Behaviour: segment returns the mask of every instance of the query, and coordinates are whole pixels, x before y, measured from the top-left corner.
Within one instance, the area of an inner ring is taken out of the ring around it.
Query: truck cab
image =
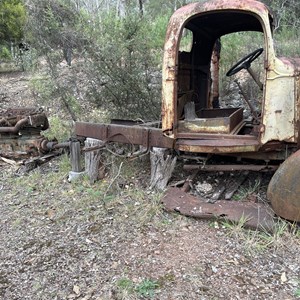
[[[191,156],[216,154],[227,155],[256,160],[268,168],[268,161],[277,161],[280,166],[273,176],[268,187],[268,197],[276,214],[290,220],[300,222],[299,180],[300,176],[300,58],[277,57],[274,46],[273,33],[273,17],[267,6],[256,0],[212,0],[205,3],[192,3],[177,10],[172,16],[167,27],[162,68],[162,113],[160,121],[143,124],[138,124],[124,120],[109,124],[96,124],[77,122],[75,131],[78,136],[96,138],[107,142],[117,142],[141,145],[148,152],[151,147],[174,149],[178,155],[187,153]],[[223,77],[235,77],[242,101],[235,103],[230,96],[224,99],[221,90]],[[255,100],[249,99],[242,83],[246,76],[251,78],[259,91]],[[233,50],[236,43],[240,43],[239,36],[247,35],[249,52],[238,58]],[[231,56],[237,60],[226,71],[220,72],[224,55]],[[221,49],[223,40],[230,34],[237,35],[230,47]],[[259,36],[259,46],[251,40],[251,36]]]
[[[182,151],[205,153],[237,153],[255,158],[259,157],[284,159],[286,154],[294,151],[298,141],[299,121],[299,89],[300,59],[292,59],[276,57],[273,40],[273,17],[267,6],[260,2],[251,0],[235,0],[225,1],[217,0],[204,3],[193,3],[183,7],[176,11],[171,18],[167,30],[164,52],[163,65],[162,100],[162,129],[165,135],[175,140],[175,149]],[[249,53],[244,57],[237,58],[237,62],[227,71],[226,75],[238,77],[241,73],[245,76],[243,70],[247,70],[252,79],[261,91],[261,99],[257,99],[257,105],[252,105],[237,81],[245,102],[237,107],[229,107],[221,103],[219,87],[220,75],[220,61],[222,64],[222,39],[231,33],[249,34],[256,31],[261,37],[261,44],[257,49],[253,49],[254,45],[249,44]],[[260,76],[252,69],[251,65],[259,60]],[[188,36],[190,44],[187,50],[182,47],[186,42]],[[245,108],[250,110],[250,116],[245,116]]]

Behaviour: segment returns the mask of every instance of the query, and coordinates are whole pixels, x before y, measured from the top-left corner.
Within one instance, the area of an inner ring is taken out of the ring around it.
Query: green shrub
[[[155,290],[159,288],[159,283],[155,280],[148,279],[144,279],[136,288],[136,290],[139,296],[142,296],[148,298],[153,298],[155,294]]]
[[[11,54],[9,50],[6,46],[0,46],[0,59],[3,60],[11,60]]]
[[[275,48],[278,56],[293,57],[300,57],[300,32],[298,28],[292,28],[284,27],[280,32],[276,31],[274,36]]]
[[[72,129],[72,126],[70,122],[62,121],[60,117],[56,116],[52,116],[54,117],[49,117],[49,125],[50,123],[49,129],[44,132],[42,134],[50,140],[56,139],[60,142],[66,141],[70,138]]]
[[[131,13],[123,18],[116,18],[114,14],[108,14],[103,17],[99,26],[88,33],[91,43],[87,53],[88,70],[85,72],[90,74],[89,88],[87,95],[88,99],[94,101],[98,106],[110,112],[112,118],[130,118],[159,119],[160,114],[161,92],[160,74],[161,72],[157,58],[157,51],[163,52],[152,47],[153,44],[158,45],[158,38],[154,43],[151,36],[155,33],[152,27],[154,23],[146,18],[141,20],[139,14]],[[98,34],[95,38],[95,30]],[[159,43],[162,47],[163,42]]]

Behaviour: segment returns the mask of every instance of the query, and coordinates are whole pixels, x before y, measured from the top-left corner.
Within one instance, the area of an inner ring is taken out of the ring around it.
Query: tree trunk
[[[90,183],[93,183],[99,179],[103,179],[105,174],[105,167],[102,161],[103,157],[102,150],[100,149],[101,150],[97,150],[86,152],[85,157],[85,170],[90,180]],[[100,140],[89,138],[87,138],[85,142],[85,146],[86,148],[98,146],[102,146],[103,142]]]
[[[161,190],[161,191],[165,189],[175,167],[177,158],[172,156],[169,149],[153,147],[151,153],[150,152],[151,168],[151,172],[150,187],[152,188],[156,188],[157,190]]]
[[[124,18],[126,15],[127,5],[127,1],[125,0],[119,0],[118,3],[118,8],[117,13],[118,11],[118,15],[120,18]]]
[[[142,17],[144,13],[143,2],[143,0],[138,0],[139,7],[139,11],[141,16]]]

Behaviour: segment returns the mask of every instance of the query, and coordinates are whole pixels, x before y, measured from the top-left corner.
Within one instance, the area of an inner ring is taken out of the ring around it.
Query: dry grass
[[[223,223],[217,228],[211,228],[207,222],[201,222],[178,215],[165,213],[160,203],[162,194],[149,190],[146,185],[149,175],[146,162],[134,161],[124,161],[109,156],[107,160],[111,171],[104,180],[91,185],[87,177],[70,184],[67,179],[70,168],[68,156],[63,156],[24,176],[16,177],[13,170],[2,172],[2,188],[0,192],[2,203],[0,211],[2,218],[2,246],[0,246],[3,275],[11,283],[0,287],[0,293],[3,299],[73,299],[115,299],[119,300],[156,299],[215,299],[234,298],[250,289],[252,294],[258,296],[263,287],[268,290],[267,296],[259,299],[274,299],[275,295],[285,298],[297,295],[300,287],[295,254],[299,248],[299,231],[296,226],[279,220],[275,233],[252,231],[243,229],[244,219],[237,224]],[[236,280],[242,276],[246,282],[250,277],[261,283],[257,286],[241,286]],[[283,286],[280,282],[280,275],[286,271],[288,281]],[[279,282],[273,280],[275,272],[279,277]],[[284,259],[280,265],[275,262],[279,259]],[[23,261],[18,261],[18,257],[23,257]],[[80,292],[80,296],[73,291]],[[267,264],[274,262],[272,266]]]

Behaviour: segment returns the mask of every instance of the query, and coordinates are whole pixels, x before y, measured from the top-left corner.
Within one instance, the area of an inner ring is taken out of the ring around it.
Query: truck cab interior
[[[264,32],[262,24],[257,15],[241,11],[223,11],[196,15],[187,21],[181,35],[178,53],[177,98],[177,107],[178,133],[179,137],[193,137],[193,134],[197,134],[250,135],[255,136],[258,140],[261,109],[263,99],[259,99],[256,103],[249,99],[247,88],[243,87],[244,82],[251,82],[261,94],[254,96],[263,98],[264,75],[265,69]],[[224,90],[226,81],[224,77],[230,78],[228,86],[234,89],[241,101],[233,101],[232,94],[226,97]],[[252,41],[252,36],[260,36],[260,46]],[[251,67],[254,63],[259,61],[259,72]],[[237,49],[245,48],[246,53],[235,53]],[[246,43],[250,43],[241,47],[237,47],[239,43]],[[226,42],[232,34],[231,45]],[[232,61],[230,67],[225,64]],[[243,39],[246,35],[249,39]],[[222,47],[227,43],[226,47]]]

